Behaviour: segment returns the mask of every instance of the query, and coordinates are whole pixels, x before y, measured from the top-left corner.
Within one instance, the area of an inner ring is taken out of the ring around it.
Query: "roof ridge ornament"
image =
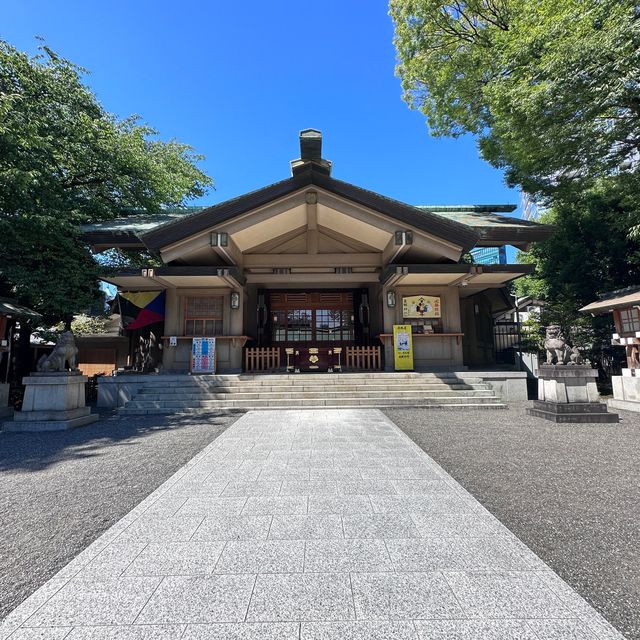
[[[299,132],[300,152],[300,158],[290,162],[292,177],[311,169],[328,176],[331,176],[332,162],[322,158],[322,135],[321,131],[313,129],[306,129]]]

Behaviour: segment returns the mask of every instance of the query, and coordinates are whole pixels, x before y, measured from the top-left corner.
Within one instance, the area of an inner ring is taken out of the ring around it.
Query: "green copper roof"
[[[129,215],[98,223],[84,225],[82,230],[86,233],[105,232],[116,233],[132,233],[135,235],[143,234],[164,224],[170,223],[180,219],[199,212],[206,208],[205,206],[190,206],[188,207],[182,207],[168,208],[159,213],[150,214],[143,212],[133,212]]]
[[[498,211],[508,213],[515,210],[515,205],[464,205],[446,206],[418,205],[417,208],[475,228],[503,227],[521,228],[526,227],[537,228],[541,224],[512,216],[499,215]]]
[[[459,212],[473,212],[477,213],[500,212],[511,213],[517,208],[517,205],[511,204],[484,204],[480,205],[476,204],[474,205],[415,205],[417,208],[427,210],[436,213]]]

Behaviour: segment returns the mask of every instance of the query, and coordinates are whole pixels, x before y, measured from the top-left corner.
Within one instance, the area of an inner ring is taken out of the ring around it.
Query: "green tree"
[[[106,111],[83,80],[85,71],[42,46],[38,55],[31,57],[0,40],[0,271],[3,289],[10,291],[18,300],[42,313],[48,322],[54,323],[88,307],[98,296],[97,280],[99,266],[81,240],[80,225],[120,216],[128,210],[160,211],[163,206],[180,206],[188,199],[203,195],[212,181],[196,166],[200,158],[189,146],[174,141],[164,142],[158,139],[157,133],[134,116],[121,120]]]
[[[89,335],[104,334],[108,331],[110,322],[110,316],[106,315],[93,316],[84,314],[80,314],[75,316],[71,322],[71,329],[76,337],[80,337]],[[38,327],[33,333],[33,335],[43,341],[55,343],[58,339],[60,335],[65,329],[65,324],[60,322],[50,327]]]
[[[597,187],[585,192],[570,202],[560,201],[541,216],[541,221],[556,225],[556,233],[547,241],[535,245],[526,253],[519,254],[519,259],[523,262],[536,264],[535,274],[515,281],[515,293],[519,296],[530,296],[547,300],[540,319],[542,326],[559,323],[579,346],[589,346],[591,358],[597,362],[610,352],[609,344],[613,326],[609,316],[593,317],[580,313],[579,309],[597,298],[601,293],[637,284],[640,280],[640,240],[628,236],[628,221],[633,214],[622,190],[618,192],[607,184],[605,188]]]
[[[631,0],[460,0],[391,0],[390,11],[395,23],[395,42],[399,60],[397,68],[408,104],[424,113],[433,135],[459,136],[468,132],[478,137],[481,155],[494,166],[505,169],[507,182],[542,198],[589,188],[606,176],[616,180],[634,206],[633,224],[637,224],[639,183],[637,158],[640,144],[640,16],[637,3]]]

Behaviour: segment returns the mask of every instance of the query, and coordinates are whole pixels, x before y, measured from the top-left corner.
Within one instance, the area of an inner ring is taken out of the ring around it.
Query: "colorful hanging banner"
[[[403,297],[403,318],[441,318],[441,300],[439,296],[416,295],[418,296],[409,296]]]
[[[159,322],[163,322],[165,317],[165,304],[166,294],[164,290],[162,291],[126,292],[122,292],[118,294],[118,300],[122,323],[123,328],[127,330],[135,330]]]
[[[212,337],[198,337],[192,339],[191,362],[191,373],[215,373],[215,359],[216,339]]]
[[[412,333],[412,325],[393,325],[394,364],[395,370],[413,370],[414,366],[413,356]]]

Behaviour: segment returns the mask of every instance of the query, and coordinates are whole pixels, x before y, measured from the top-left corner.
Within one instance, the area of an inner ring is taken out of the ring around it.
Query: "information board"
[[[191,373],[215,373],[215,359],[216,339],[212,337],[198,337],[192,339],[191,362]]]
[[[393,325],[394,364],[395,370],[412,370],[414,366],[413,356],[412,335],[412,325]]]
[[[441,300],[439,296],[416,295],[418,296],[409,296],[403,297],[403,318],[441,318]]]

